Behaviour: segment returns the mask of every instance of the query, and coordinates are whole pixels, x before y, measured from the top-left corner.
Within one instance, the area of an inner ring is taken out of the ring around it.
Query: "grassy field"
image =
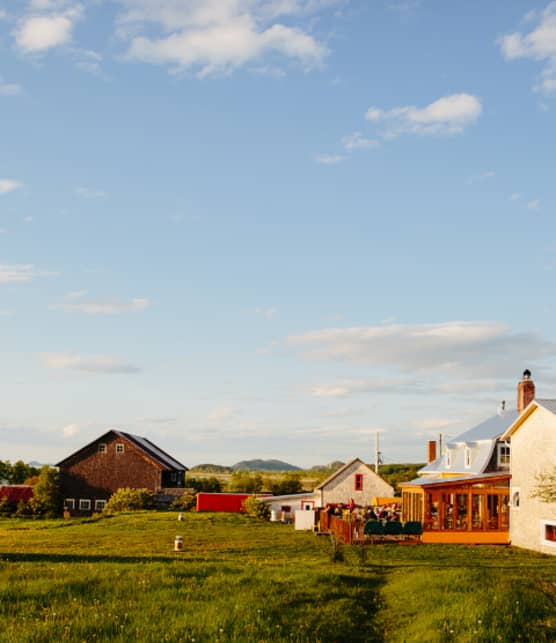
[[[0,521],[0,642],[53,641],[346,641],[556,641],[556,559],[509,548],[406,545],[377,545],[364,548],[346,547],[337,554],[343,559],[333,563],[330,539],[296,531],[290,526],[258,522],[241,515],[187,513],[180,523],[175,513],[139,513],[85,521]],[[184,552],[172,551],[176,534],[184,536]]]

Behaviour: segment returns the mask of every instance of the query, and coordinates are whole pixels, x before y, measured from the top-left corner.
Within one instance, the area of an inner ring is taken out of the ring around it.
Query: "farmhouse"
[[[60,471],[60,484],[64,500],[65,509],[70,513],[89,513],[93,511],[101,511],[112,494],[119,488],[145,488],[157,494],[174,496],[180,494],[185,485],[186,467],[147,439],[117,430],[110,430],[92,442],[70,455],[56,465]]]
[[[497,414],[450,441],[440,457],[436,458],[435,443],[429,443],[429,463],[419,471],[420,478],[402,485],[403,511],[402,520],[420,520],[423,524],[423,541],[449,543],[482,543],[501,544],[510,542],[510,445],[505,436],[507,430],[518,418],[527,405],[534,399],[535,388],[529,371],[525,371],[517,389],[517,410],[508,411],[503,401]]]
[[[376,497],[393,497],[394,489],[388,484],[366,464],[360,458],[355,458],[343,466],[314,489],[314,498],[316,507],[325,507],[330,504],[347,503],[353,500],[355,504],[362,506],[372,506]]]
[[[535,496],[540,476],[553,473],[556,465],[556,399],[533,399],[516,420],[510,425],[502,437],[510,441],[512,450],[511,465],[512,477],[511,481],[510,534],[512,544],[529,549],[556,555],[556,501],[549,502]]]

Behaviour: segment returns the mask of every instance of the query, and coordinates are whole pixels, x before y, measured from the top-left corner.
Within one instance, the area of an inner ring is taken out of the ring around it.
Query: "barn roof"
[[[350,468],[356,463],[360,463],[368,469],[370,473],[375,473],[359,458],[355,458],[345,464],[336,471],[315,488],[315,491],[323,488],[326,486],[338,476]]]
[[[168,470],[188,471],[187,467],[168,454],[146,438],[114,429],[111,430],[97,438],[69,456],[58,462],[56,466],[60,467],[72,459],[76,457],[93,445],[102,441],[112,434],[124,439],[130,442],[152,461],[163,469]]]

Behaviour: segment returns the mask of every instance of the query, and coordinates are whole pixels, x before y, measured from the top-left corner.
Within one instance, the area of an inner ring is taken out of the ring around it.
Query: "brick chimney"
[[[534,383],[531,379],[531,373],[529,370],[525,370],[521,379],[518,384],[517,391],[517,407],[518,413],[521,413],[526,407],[535,397],[535,387]]]
[[[436,442],[435,440],[432,440],[428,441],[428,457],[427,461],[429,464],[436,460]]]

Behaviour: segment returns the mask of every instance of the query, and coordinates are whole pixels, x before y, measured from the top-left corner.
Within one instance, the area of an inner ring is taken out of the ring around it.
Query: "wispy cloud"
[[[19,84],[7,83],[0,82],[0,96],[14,96],[19,94],[23,91]]]
[[[103,198],[107,197],[107,193],[103,190],[93,189],[85,187],[79,187],[74,190],[77,195],[86,199],[92,199]]]
[[[54,307],[60,308],[68,312],[79,312],[87,314],[99,314],[112,315],[145,310],[151,306],[150,300],[146,298],[134,298],[128,302],[116,301],[68,301]],[[79,293],[73,293],[72,300],[80,299],[82,295]]]
[[[346,160],[346,156],[340,155],[322,154],[316,156],[314,160],[317,164],[332,165],[341,163]]]
[[[0,179],[0,195],[8,193],[18,189],[22,188],[24,184],[20,181],[11,179]]]
[[[539,75],[533,89],[544,94],[551,94],[556,92],[556,2],[550,2],[542,12],[529,12],[526,22],[535,23],[535,27],[527,33],[517,31],[505,35],[498,40],[503,57],[509,61],[521,58],[527,58],[541,62],[544,66]]]
[[[257,308],[255,311],[257,315],[258,315],[266,319],[272,319],[278,311],[276,308]]]
[[[346,151],[351,152],[355,150],[363,149],[367,149],[371,148],[376,147],[380,144],[377,140],[364,137],[360,132],[355,132],[351,134],[342,138],[341,142],[343,146]]]
[[[44,364],[48,367],[54,369],[62,369],[92,373],[107,374],[130,374],[139,373],[141,369],[131,364],[113,356],[89,356],[87,357],[73,354],[59,353],[46,353],[41,356]]]
[[[492,373],[505,375],[515,369],[515,364],[529,363],[556,355],[556,344],[538,335],[531,333],[515,333],[503,323],[484,321],[477,322],[461,321],[452,321],[435,324],[378,326],[347,328],[330,328],[287,337],[289,346],[302,348],[308,358],[344,361],[416,373],[440,373],[467,374],[474,369],[480,369],[481,373],[490,375]]]
[[[532,199],[534,200],[530,200],[527,204],[527,208],[530,210],[538,210],[540,207],[540,200],[538,199]]]
[[[521,197],[521,193],[515,192],[510,195],[510,200],[515,201],[519,200]]]
[[[13,283],[20,283],[29,282],[37,278],[46,277],[57,276],[57,273],[38,269],[32,264],[0,264],[0,284]]]
[[[473,183],[478,183],[486,181],[495,177],[496,176],[496,172],[492,170],[488,170],[477,175],[475,175],[469,178],[468,183],[472,184]]]
[[[481,114],[482,108],[480,99],[476,96],[464,93],[459,93],[443,97],[421,108],[413,106],[402,106],[386,110],[374,107],[369,108],[365,115],[366,120],[383,128],[379,132],[386,138],[395,138],[404,134],[431,135],[453,135],[462,133],[465,128],[477,121]]]
[[[341,2],[334,0],[266,0],[244,2],[216,0],[160,0],[154,4],[151,0],[120,0],[123,10],[119,17],[118,35],[129,42],[128,57],[152,64],[170,65],[173,71],[195,70],[198,76],[202,77],[231,72],[250,63],[261,62],[270,54],[299,64],[307,70],[321,65],[328,53],[328,47],[316,38],[303,23],[303,19]]]
[[[63,427],[62,432],[64,438],[70,438],[75,436],[79,434],[81,429],[79,425],[77,424],[70,424]]]

